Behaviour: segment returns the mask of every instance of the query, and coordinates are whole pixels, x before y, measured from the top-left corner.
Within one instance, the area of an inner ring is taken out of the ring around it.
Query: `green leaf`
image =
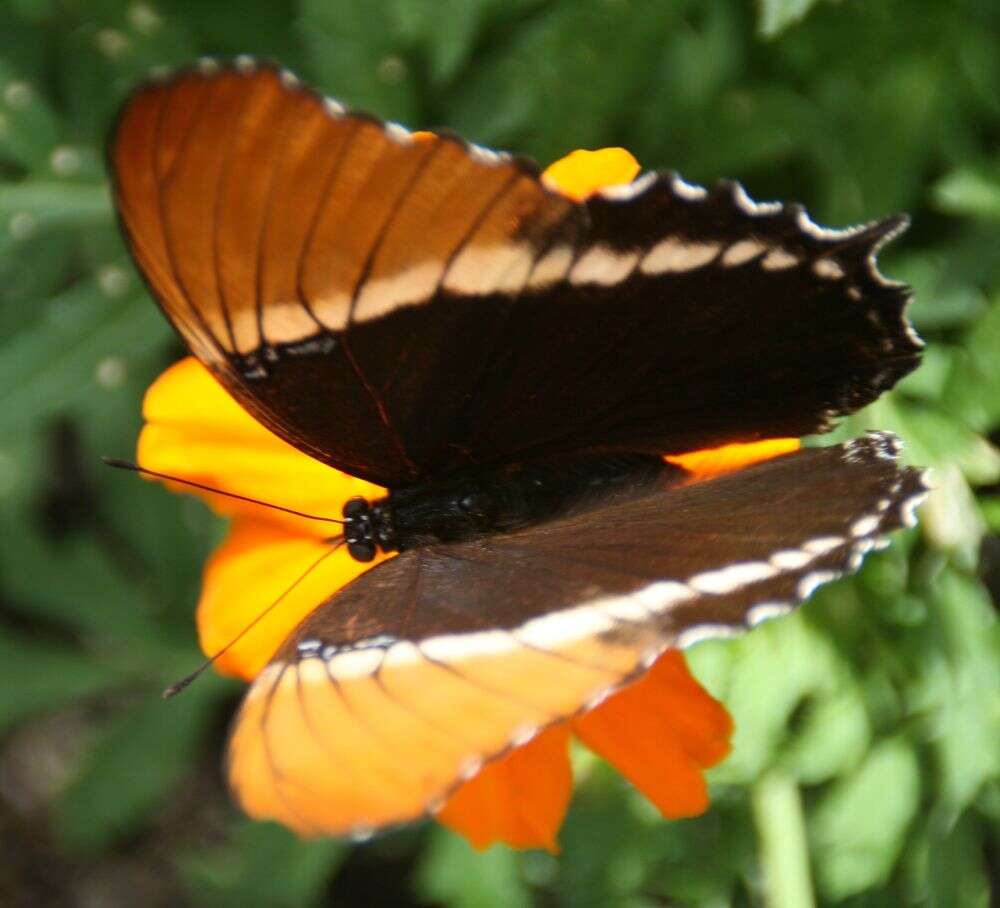
[[[990,169],[982,168],[962,167],[950,173],[937,182],[933,188],[933,197],[936,205],[944,212],[955,215],[994,221],[1000,220],[1000,174],[997,167]]]
[[[74,851],[93,852],[108,847],[113,839],[137,829],[156,808],[166,803],[172,790],[195,765],[194,758],[199,738],[213,717],[209,707],[230,686],[217,677],[206,675],[181,695],[165,702],[151,691],[131,709],[122,711],[109,723],[84,761],[77,776],[60,800],[57,811],[57,828],[61,841]]]
[[[985,783],[1000,776],[1000,674],[996,671],[1000,660],[1000,625],[988,593],[978,582],[953,570],[947,570],[940,577],[933,592],[933,614],[937,622],[936,629],[948,658],[935,686],[921,691],[930,709],[926,717],[929,738],[936,753],[939,778],[939,795],[949,817],[955,817],[971,803]]]
[[[322,88],[346,104],[367,110],[381,118],[415,125],[418,118],[418,99],[415,77],[395,9],[391,3],[369,3],[362,0],[343,0],[334,4],[321,0],[304,0],[301,4],[301,26],[304,43],[309,52],[312,72],[316,74]]]
[[[946,386],[942,403],[946,410],[980,432],[989,432],[1000,423],[1000,313],[1000,294],[993,300],[987,312],[973,324],[967,335],[949,382]]]
[[[585,754],[584,761],[575,756],[574,765],[590,767],[581,778],[580,772],[574,773],[580,781],[559,839],[561,853],[554,873],[553,888],[558,895],[558,905],[568,908],[599,908],[606,905],[631,905],[644,888],[646,880],[646,864],[651,856],[650,845],[663,822],[658,812],[610,766],[593,756],[580,745],[573,748],[574,754]]]
[[[28,180],[20,183],[0,185],[0,219],[13,227],[21,218],[25,226],[19,229],[25,232],[45,229],[57,226],[69,226],[79,228],[88,228],[96,224],[109,224],[113,215],[107,185],[36,180]]]
[[[747,784],[773,764],[804,767],[808,776],[825,777],[856,760],[858,748],[863,748],[867,733],[863,709],[859,709],[847,664],[820,630],[816,630],[799,614],[771,621],[725,649],[730,663],[721,678],[718,665],[709,671],[717,675],[708,687],[723,699],[734,720],[733,753],[711,774],[716,781],[726,784]],[[844,712],[839,736],[827,735],[818,719]],[[695,672],[704,678],[700,650],[718,648],[700,645],[692,650],[689,657]],[[802,758],[826,746],[832,749],[816,766],[807,766]],[[818,709],[817,718],[800,725],[791,721],[804,710],[806,715]],[[848,734],[843,734],[846,726],[852,726]]]
[[[799,715],[794,734],[785,745],[780,760],[782,768],[806,785],[815,785],[832,779],[854,768],[861,760],[871,741],[872,733],[861,688],[845,683],[840,691],[831,695],[806,701]]]
[[[1,631],[0,636],[0,687],[5,693],[0,700],[0,734],[8,730],[11,725],[36,713],[53,710],[106,689],[120,679],[112,667],[89,658],[86,654],[64,645],[45,643],[8,631]]]
[[[408,46],[421,47],[426,55],[428,73],[431,83],[442,88],[458,75],[469,59],[488,19],[495,19],[504,15],[515,16],[521,7],[536,4],[538,0],[521,0],[517,2],[499,2],[495,0],[400,0],[394,4],[399,30]]]
[[[222,845],[197,851],[185,849],[177,860],[193,904],[221,908],[306,908],[325,904],[324,891],[340,860],[346,855],[347,846],[332,839],[303,841],[287,830],[270,823],[256,823],[244,820],[235,825]]]
[[[991,533],[995,535],[1000,535],[1000,494],[981,497],[978,502],[980,510],[987,525]]]
[[[980,543],[986,529],[985,523],[977,508],[974,495],[958,466],[952,463],[945,463],[936,467],[932,476],[933,488],[920,510],[921,529],[935,548],[949,553],[962,565],[968,567],[976,563]]]
[[[478,853],[461,837],[441,827],[435,827],[431,832],[430,841],[416,879],[416,888],[425,899],[444,903],[453,908],[525,908],[531,904],[526,886],[519,876],[519,862],[515,853],[500,845]]]
[[[683,13],[683,4],[644,4],[641,16],[628,5],[597,0],[577,0],[540,6],[539,12],[520,23],[510,40],[515,51],[487,54],[457,87],[448,107],[452,125],[472,140],[524,150],[546,164],[577,148],[589,148],[621,143],[621,131],[616,125],[629,119],[623,112],[630,99],[647,91],[656,81],[642,61],[653,55]]]
[[[58,121],[39,84],[24,77],[4,59],[0,57],[0,158],[28,169],[42,167],[59,141],[60,129]]]
[[[968,270],[957,265],[958,257],[950,250],[938,250],[931,252],[925,251],[900,255],[893,260],[893,277],[910,285],[913,293],[913,299],[906,312],[919,330],[923,331],[965,326],[983,311],[987,304],[983,291],[970,277]],[[933,350],[944,349],[940,344],[924,350],[924,360],[917,372],[926,371],[928,355],[934,356]]]
[[[144,294],[131,294],[123,299],[106,295],[96,284],[86,283],[77,286],[53,300],[42,303],[46,316],[33,327],[6,341],[0,339],[0,437],[21,432],[25,426],[42,421],[54,414],[102,395],[98,366],[109,357],[118,357],[126,364],[161,344],[169,333],[162,317]]]
[[[939,817],[931,816],[921,825],[903,862],[904,881],[909,903],[926,905],[930,908],[988,908],[991,904],[991,882],[988,876],[987,862],[983,858],[983,842],[990,832],[970,814],[966,814],[957,824],[944,826]]]
[[[622,850],[634,850],[641,844],[645,877],[637,892],[662,897],[667,904],[718,906],[731,904],[732,893],[740,887],[741,881],[756,874],[755,861],[757,847],[755,833],[745,799],[731,793],[728,797],[718,794],[714,796],[712,809],[703,816],[687,820],[668,822],[651,809],[648,834],[640,842],[633,838],[620,840]],[[598,833],[591,858],[596,864],[602,860],[600,849],[609,837]],[[646,905],[640,895],[633,904]]]
[[[773,38],[795,23],[803,19],[818,0],[758,0],[759,13],[758,18],[758,31],[764,38]]]
[[[856,773],[839,781],[821,797],[809,816],[809,833],[816,859],[817,881],[820,890],[831,900],[843,899],[886,881],[901,850],[908,829],[918,811],[921,787],[919,764],[911,746],[901,738],[884,740],[874,748]]]
[[[130,647],[138,654],[157,641],[157,625],[146,601],[137,588],[118,572],[100,541],[85,537],[70,538],[63,544],[48,539],[34,529],[30,517],[20,510],[10,511],[5,509],[0,512],[0,527],[4,535],[4,544],[0,551],[0,574],[7,594],[19,611],[93,637],[94,642],[107,648]]]
[[[960,470],[968,482],[973,485],[987,485],[996,483],[1000,478],[1000,451],[978,433],[971,431],[959,421],[942,410],[926,408],[907,407],[902,411],[905,421],[904,436],[909,440],[919,440],[921,447],[931,456],[924,466],[952,464]]]

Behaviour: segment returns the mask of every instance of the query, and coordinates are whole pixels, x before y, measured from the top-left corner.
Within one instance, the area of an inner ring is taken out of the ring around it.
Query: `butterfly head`
[[[396,549],[390,509],[384,500],[371,503],[361,497],[354,497],[345,502],[342,512],[344,520],[344,536],[349,554],[356,560],[362,562],[372,561],[380,548],[388,552]]]

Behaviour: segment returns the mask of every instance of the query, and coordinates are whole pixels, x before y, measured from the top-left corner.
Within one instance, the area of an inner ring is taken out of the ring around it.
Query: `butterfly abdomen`
[[[349,552],[360,561],[373,559],[376,549],[403,551],[428,545],[457,542],[516,530],[551,519],[626,490],[633,490],[674,471],[663,459],[639,454],[605,454],[552,459],[491,469],[460,471],[434,480],[391,491],[387,497],[370,503],[360,498],[349,500],[343,511],[349,522],[345,530]]]

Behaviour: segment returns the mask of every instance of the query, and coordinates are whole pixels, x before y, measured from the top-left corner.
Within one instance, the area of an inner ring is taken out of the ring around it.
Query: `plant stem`
[[[763,775],[754,786],[752,792],[752,806],[758,837],[765,884],[765,902],[768,908],[815,908],[804,817],[799,790],[794,779],[778,770],[771,770]]]

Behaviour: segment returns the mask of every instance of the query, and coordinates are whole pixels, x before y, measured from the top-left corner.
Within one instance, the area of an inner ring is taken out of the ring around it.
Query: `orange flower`
[[[669,818],[697,815],[708,807],[703,771],[728,753],[731,722],[727,713],[688,673],[682,654],[672,650],[664,653],[646,675],[587,713],[554,726],[483,769],[453,794],[438,815],[439,821],[463,834],[479,849],[499,840],[515,847],[557,848],[556,835],[566,810],[572,786],[568,749],[571,734],[613,764]],[[385,490],[327,467],[283,442],[248,415],[195,359],[188,358],[169,369],[149,388],[142,411],[146,422],[139,441],[138,461],[147,468],[309,513],[339,516],[343,502],[352,496],[381,497]],[[337,533],[336,527],[217,495],[198,493],[219,513],[233,519],[228,536],[207,562],[197,618],[201,647],[211,655],[231,641],[330,547],[324,539]],[[380,560],[365,564],[354,561],[343,547],[328,558],[216,662],[218,670],[249,680],[256,676],[289,632],[319,603]],[[632,181],[640,168],[633,157],[621,148],[578,152],[552,164],[543,177],[549,186],[579,201],[602,187]],[[780,439],[669,458],[690,470],[694,481],[796,448],[797,440]]]

